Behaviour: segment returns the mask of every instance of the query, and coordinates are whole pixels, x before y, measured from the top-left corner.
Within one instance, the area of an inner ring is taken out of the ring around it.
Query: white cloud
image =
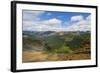
[[[36,26],[38,26],[36,24],[38,23],[31,21],[23,21],[23,30],[32,30],[33,25]]]
[[[72,25],[67,28],[68,31],[90,31],[90,25],[84,24],[83,25],[80,21],[81,24],[79,24],[77,23]]]
[[[91,20],[91,15],[90,15],[86,17],[86,20]]]
[[[83,20],[83,16],[81,15],[77,16],[73,16],[71,17],[71,21],[78,21]]]
[[[41,20],[40,19],[38,16],[44,13],[46,11],[35,11],[29,10],[31,11],[27,10],[23,10],[23,30],[30,30],[28,31],[33,30],[35,29],[32,29],[36,27],[41,23],[37,21]]]
[[[51,19],[43,21],[23,21],[23,30],[34,31],[32,30],[41,31],[55,31],[59,29],[60,26],[61,28],[61,20],[54,18]]]
[[[91,25],[90,24],[91,20],[91,16],[90,15],[85,18],[87,19],[83,19],[83,16],[79,15],[81,16],[75,16],[71,17],[70,21],[68,22],[67,20],[67,24],[71,22],[72,22],[74,23],[69,24],[69,26],[66,25],[65,27],[62,27],[62,21],[60,19],[54,18],[47,20],[42,20],[44,21],[36,20],[38,21],[34,20],[30,20],[30,17],[32,16],[29,16],[29,20],[23,20],[23,30],[32,31],[90,31],[91,27],[90,29]],[[25,15],[30,15],[31,14],[34,16],[32,17],[33,19],[38,18],[38,14],[39,15],[44,12],[38,11],[29,11],[27,12],[26,10],[26,13],[29,13]],[[77,22],[73,22],[75,21],[77,21]]]
[[[54,27],[57,26],[59,26],[60,25],[62,21],[56,18],[54,18],[47,20],[43,21],[43,24]]]
[[[32,11],[23,10],[23,20],[26,21],[28,20],[29,21],[36,19],[39,19],[37,17],[45,12],[43,11],[34,11],[30,10]]]
[[[48,20],[40,21],[38,16],[44,13],[46,11],[25,11],[27,10],[23,11],[23,30],[30,31],[35,31],[33,30],[40,31],[52,31],[58,29],[58,28],[61,24],[61,20],[57,19],[58,18],[53,18]],[[48,13],[48,15],[51,15],[51,13]]]
[[[85,18],[87,19],[81,19],[81,20],[77,22],[72,24],[71,26],[67,27],[67,29],[65,30],[70,31],[90,31],[91,30],[91,26],[90,21],[91,23],[90,17],[92,16],[88,16],[88,17]]]
[[[47,14],[48,16],[53,14],[48,12]]]

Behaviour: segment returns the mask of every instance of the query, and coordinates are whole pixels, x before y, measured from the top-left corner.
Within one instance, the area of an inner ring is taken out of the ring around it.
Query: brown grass
[[[30,62],[36,62],[49,61],[60,61],[73,60],[83,60],[90,59],[91,55],[90,57],[90,53],[81,53],[67,54],[49,54],[43,51],[39,52],[35,51],[37,52],[31,51],[23,51],[22,59],[23,63]]]
[[[33,61],[31,62],[40,61],[44,61],[47,57],[48,55],[43,52],[36,52],[24,51],[23,54],[23,62],[29,62]]]

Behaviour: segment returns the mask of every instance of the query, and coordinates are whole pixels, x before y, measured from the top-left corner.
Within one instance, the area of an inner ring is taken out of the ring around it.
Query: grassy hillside
[[[90,32],[86,31],[88,32],[78,32],[80,31],[74,32],[52,32],[54,31],[50,32],[52,31],[42,32],[29,32],[24,31],[23,34],[23,57],[26,61],[27,60],[26,57],[28,58],[27,55],[31,55],[29,53],[28,51],[32,51],[34,55],[35,52],[41,52],[41,54],[39,54],[39,55],[44,56],[42,55],[46,55],[45,60],[46,61],[51,60],[49,61],[53,60],[51,61],[56,60],[56,61],[59,60],[57,61],[62,60],[67,60],[82,59],[83,56],[83,59],[90,59],[90,53],[91,55],[90,47],[91,49],[90,44],[91,46],[90,41],[91,39]],[[35,59],[32,55],[31,57],[33,61]],[[38,61],[42,61],[40,60],[35,60]],[[36,54],[37,57],[38,54],[37,54]],[[28,53],[26,53],[27,51]]]

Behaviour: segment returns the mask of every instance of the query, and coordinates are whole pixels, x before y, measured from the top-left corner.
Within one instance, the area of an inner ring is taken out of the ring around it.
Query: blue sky
[[[44,11],[46,12],[41,15],[40,16],[41,19],[44,20],[51,19],[52,18],[56,18],[62,20],[63,22],[70,21],[70,19],[72,16],[76,16],[81,15],[85,18],[89,15],[91,14],[89,13],[83,13],[71,12],[61,12],[49,11]]]
[[[30,11],[26,10],[23,10],[23,30],[32,31],[90,31],[91,14],[90,13],[86,13],[72,12],[65,12],[49,11],[38,11],[30,10],[32,11],[28,10]]]

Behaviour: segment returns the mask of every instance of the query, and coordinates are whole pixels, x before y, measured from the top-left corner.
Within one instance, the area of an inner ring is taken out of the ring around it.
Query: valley
[[[91,46],[90,42],[91,38],[90,33],[91,35],[90,31],[66,31],[68,32],[60,31],[62,32],[48,31],[23,31],[23,46],[22,57],[22,61],[23,63],[34,62],[38,62],[53,61],[60,61],[75,60],[84,60],[91,59],[91,49],[90,44]]]

